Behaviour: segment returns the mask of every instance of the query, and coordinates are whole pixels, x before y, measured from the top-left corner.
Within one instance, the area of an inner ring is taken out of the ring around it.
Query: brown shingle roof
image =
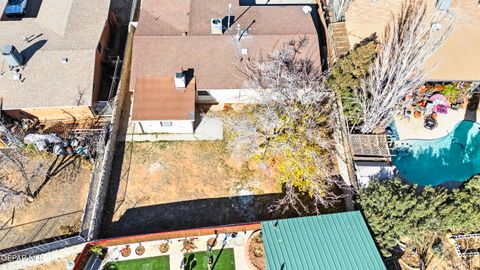
[[[239,6],[235,1],[223,0],[179,0],[175,1],[161,0],[143,0],[142,8],[133,48],[132,68],[130,88],[135,90],[135,78],[147,76],[173,77],[175,73],[190,68],[194,69],[198,89],[241,89],[245,78],[243,72],[245,59],[258,57],[281,47],[290,40],[305,36],[310,40],[303,53],[320,63],[320,53],[316,28],[311,16],[303,13],[302,6]],[[232,3],[232,34],[210,35],[210,18],[223,18],[228,15],[228,3]],[[235,39],[237,23],[244,29],[251,24],[251,34],[245,36],[239,41]],[[248,49],[248,55],[242,55],[242,49]]]
[[[137,78],[136,83],[131,120],[136,121],[161,120],[194,120],[195,102],[195,78],[192,78],[185,89],[175,89],[174,82],[173,76],[168,78],[155,77],[147,78]]]
[[[109,10],[110,0],[42,0],[38,15],[34,18],[23,18],[19,20],[7,20],[3,17],[0,23],[0,46],[9,44],[13,45],[21,52],[32,55],[21,72],[22,76],[25,80],[21,83],[12,79],[13,75],[5,62],[1,72],[6,71],[4,75],[0,77],[0,97],[3,97],[3,109],[33,108],[44,107],[68,107],[78,105],[79,97],[79,91],[83,93],[81,105],[92,105],[92,88],[94,81],[94,74],[96,49],[105,26]],[[39,36],[32,41],[27,43],[22,39],[25,37]],[[1,0],[0,5],[0,10],[4,10],[7,0]],[[61,58],[68,58],[68,64],[61,63]],[[4,58],[0,56],[0,67]]]

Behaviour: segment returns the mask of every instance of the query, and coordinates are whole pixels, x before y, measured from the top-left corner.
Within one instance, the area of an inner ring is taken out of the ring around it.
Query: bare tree
[[[33,202],[51,178],[58,174],[58,173],[78,160],[77,157],[72,155],[53,158],[47,154],[37,154],[33,153],[27,148],[22,143],[26,134],[23,130],[17,129],[13,132],[6,127],[4,119],[0,119],[0,126],[3,132],[11,143],[8,148],[0,149],[0,211],[4,211],[20,205],[25,202]],[[73,179],[78,172],[79,161],[77,166],[73,167],[69,176]]]
[[[319,67],[315,62],[301,54],[308,41],[305,37],[298,40],[293,40],[280,49],[260,58],[246,63],[246,88],[257,90],[260,95],[260,103],[252,106],[235,116],[226,117],[224,121],[233,138],[230,143],[231,148],[244,154],[244,158],[248,159],[254,156],[266,160],[277,157],[281,164],[276,164],[271,166],[278,166],[281,174],[279,178],[284,187],[285,196],[270,207],[271,211],[293,209],[299,213],[314,211],[318,213],[322,207],[330,206],[341,200],[344,196],[339,190],[346,188],[344,182],[337,178],[330,153],[333,147],[332,132],[337,116],[331,105],[334,99],[332,92],[326,89],[323,80],[323,75]]]
[[[42,171],[47,165],[41,162],[35,165],[29,164],[23,153],[18,148],[14,147],[13,148],[0,151],[0,161],[1,165],[0,174],[0,207],[9,205],[9,202],[19,202],[18,197],[22,197],[29,201],[33,201],[35,196],[33,185],[39,181],[42,175]]]
[[[344,21],[345,17],[345,13],[349,6],[352,1],[353,0],[329,0],[328,4],[332,13],[334,22],[339,22]]]
[[[82,89],[79,87],[77,87],[77,97],[75,101],[75,105],[78,106],[84,105],[85,101],[84,103],[84,97],[87,89]]]
[[[425,80],[427,73],[434,68],[425,68],[425,62],[443,43],[451,31],[454,21],[452,15],[445,11],[433,10],[422,0],[406,0],[398,16],[392,16],[392,20],[387,25],[384,32],[382,42],[379,46],[379,51],[366,79],[362,81],[360,88],[354,95],[354,99],[361,106],[363,114],[363,124],[361,128],[361,133],[370,133],[385,126],[391,116],[399,107],[400,103],[408,93],[414,92]]]

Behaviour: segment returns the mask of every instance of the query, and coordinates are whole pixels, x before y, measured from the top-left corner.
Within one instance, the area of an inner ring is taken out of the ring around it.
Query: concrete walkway
[[[218,119],[207,118],[202,120],[198,126],[193,134],[138,134],[139,129],[134,123],[130,123],[130,124],[127,130],[126,138],[123,139],[126,141],[202,141],[223,140],[223,123]]]

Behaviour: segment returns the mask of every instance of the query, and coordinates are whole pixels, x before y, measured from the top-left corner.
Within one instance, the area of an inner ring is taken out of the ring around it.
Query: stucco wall
[[[258,101],[260,97],[257,91],[250,89],[197,89],[196,102],[202,104],[228,103],[250,103]],[[204,96],[198,95],[198,91],[207,91],[209,94],[209,96]]]
[[[141,133],[193,133],[193,120],[163,120],[161,121],[136,121],[137,127],[136,132]],[[162,125],[162,122],[171,122],[173,126],[168,126]]]

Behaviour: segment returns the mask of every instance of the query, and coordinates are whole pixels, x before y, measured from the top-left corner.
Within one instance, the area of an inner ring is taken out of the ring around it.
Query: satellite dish
[[[302,9],[305,14],[308,14],[312,12],[312,8],[309,6],[303,6],[303,8]]]

